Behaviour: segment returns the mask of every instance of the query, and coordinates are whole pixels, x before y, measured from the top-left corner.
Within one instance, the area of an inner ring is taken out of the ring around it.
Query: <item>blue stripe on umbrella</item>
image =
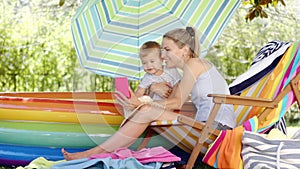
[[[197,24],[196,22],[196,27],[199,27],[202,23],[204,21],[204,17],[207,17],[205,15],[201,15],[200,19],[199,17]],[[203,13],[208,13],[208,11],[212,5],[213,3],[213,1],[210,1],[208,5],[205,9]],[[204,40],[200,38],[201,43],[205,42],[204,41]],[[205,33],[203,32],[202,32],[200,33]]]
[[[105,3],[105,1],[102,1],[102,4],[103,8],[102,8],[104,12],[108,23],[110,23],[111,22],[108,11],[107,9],[108,9]]]
[[[96,62],[100,64],[101,64],[101,63],[115,66],[119,66],[120,64],[121,63],[119,61],[115,61],[107,60],[99,58],[97,58],[89,56],[86,50],[86,48],[83,49],[84,53],[80,53],[83,54],[85,57],[87,62],[88,61]],[[137,66],[125,64],[124,63],[122,64],[121,65],[124,67],[128,69],[139,70],[140,68],[140,66]],[[121,54],[121,52],[117,52],[120,54]],[[111,50],[110,52],[112,52]]]
[[[115,66],[119,66],[120,64],[120,62],[118,61],[113,61],[100,58],[96,58],[94,57],[88,56],[86,49],[84,49],[84,53],[83,53],[87,61],[89,61],[96,62],[100,64],[101,63]],[[122,63],[123,67],[130,69],[137,70],[141,67],[140,66],[136,66],[127,64]],[[120,54],[121,54],[121,52],[117,52]]]
[[[111,66],[122,66],[124,68],[134,70],[136,71],[141,69],[140,68],[139,66],[135,66],[122,63],[108,60],[102,59],[97,58],[87,57],[87,61],[90,61],[97,62],[99,65],[104,64]],[[86,56],[86,52],[84,55]]]
[[[137,38],[139,37],[125,34],[123,34],[110,31],[105,31],[101,34],[100,33],[96,34],[99,35],[96,37],[100,39],[104,37],[105,37],[106,34],[103,33],[105,32],[105,33],[109,34],[110,38],[112,42],[119,42],[121,40],[125,39],[124,37],[127,37],[125,38],[129,40],[131,40],[127,42],[128,45],[131,45],[136,46],[136,43],[132,43],[132,42],[136,42],[131,39],[139,39]]]
[[[78,54],[79,50],[77,46],[78,46],[78,45],[76,41],[74,40],[73,39],[75,49],[77,56],[80,56],[79,52]],[[73,37],[75,37],[73,28],[71,26],[71,32]],[[81,59],[81,57],[76,57],[79,59],[80,63],[82,62]]]
[[[87,25],[88,25],[88,21],[87,20],[86,15],[84,15],[83,18],[84,23]],[[87,30],[88,36],[89,37],[91,37],[92,36],[90,30],[91,29],[84,29]],[[80,25],[77,26],[80,27]],[[80,28],[80,30],[81,30],[81,29]]]
[[[219,29],[217,34],[219,35],[213,37],[215,38],[212,39],[212,43],[210,44],[214,44],[214,43],[222,32],[224,28],[223,25],[224,26],[225,25],[227,25],[227,22],[230,20],[227,18],[231,18],[231,15],[228,15],[225,20],[227,21],[223,23],[223,24],[222,28],[223,27],[222,29]],[[239,5],[237,2],[234,7],[235,8],[232,8],[230,13],[233,14],[232,10],[233,11],[235,11],[237,7],[238,9]],[[227,2],[226,5],[223,5],[224,3],[222,5],[222,7],[226,7],[225,6],[229,4]],[[221,13],[221,8],[218,12],[220,11]]]
[[[186,12],[189,11],[189,13],[194,13],[195,11],[195,7],[197,7],[197,5],[191,5],[191,1],[190,0],[181,14],[180,17],[184,18],[184,20],[186,23],[184,24],[188,24],[187,21],[191,18],[187,18],[187,16],[189,16],[189,17],[193,15],[187,15],[186,16]],[[195,2],[194,0],[193,2]]]
[[[149,20],[149,21],[142,24],[141,23],[139,28],[142,28],[152,24],[155,23],[156,20],[161,20],[161,19],[170,17],[170,15],[168,14],[162,14],[158,16],[157,17],[152,19],[153,20]],[[171,22],[168,22],[163,25],[165,25]],[[175,20],[177,20],[176,18]]]
[[[96,5],[94,9],[95,10],[91,10],[91,14],[93,18],[93,22],[94,24],[92,25],[95,25],[95,30],[98,30],[103,29],[102,25],[103,25],[101,20],[99,19],[100,17],[98,16],[100,16],[98,7]]]
[[[136,24],[131,24],[119,22],[112,21],[111,23],[110,21],[110,25],[118,26],[122,27],[127,28],[138,30],[139,26],[134,25]]]
[[[91,41],[89,44],[93,47],[92,48],[96,50],[96,51],[100,51],[104,53],[105,53],[109,51],[109,53],[114,54],[121,55],[134,58],[138,58],[139,59],[138,57],[138,53],[132,53],[118,50],[110,49],[109,50],[106,48],[104,48],[100,46],[95,45],[94,42],[95,41]],[[93,58],[90,56],[88,56],[88,58]],[[136,43],[138,43],[137,40]]]
[[[230,1],[225,1],[227,0],[223,1],[222,6],[221,4],[221,8],[219,8],[216,14],[211,21],[206,30],[204,33],[204,35],[208,35],[211,29],[212,29],[218,18],[217,16],[219,16],[225,8],[226,6],[229,2]],[[201,42],[204,42],[205,40],[204,38],[206,37],[204,36],[202,37],[201,38]],[[210,2],[210,6],[212,5]],[[211,42],[214,43],[214,41]],[[214,40],[216,40],[215,38]]]
[[[78,22],[78,20],[75,20],[75,23],[78,30],[79,28],[79,31],[77,31],[79,35],[79,39],[82,46],[83,50],[87,50],[85,49],[85,45],[82,37],[82,31],[80,29]],[[76,51],[78,51],[80,50],[76,47],[78,46],[76,42],[77,41],[74,41],[75,45]],[[80,57],[80,63],[83,63],[81,59]],[[82,54],[78,53],[77,52],[78,56],[79,56]],[[72,28],[72,35],[74,31]],[[74,35],[73,37],[75,37]]]
[[[170,13],[174,14],[174,13],[179,6],[179,5],[181,2],[181,0],[177,0],[175,4],[171,10]],[[190,3],[190,2],[189,1],[189,3]]]

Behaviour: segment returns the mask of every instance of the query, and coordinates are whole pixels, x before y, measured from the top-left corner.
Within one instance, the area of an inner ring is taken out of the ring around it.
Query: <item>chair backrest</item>
[[[277,63],[275,68],[265,75],[255,83],[250,86],[244,90],[239,94],[242,96],[249,96],[257,98],[266,98],[273,99],[279,95],[283,90],[290,82],[300,71],[299,62],[300,56],[300,52],[298,52],[300,44],[298,42],[290,45],[290,47],[286,50],[278,63]],[[258,132],[262,132],[283,117],[285,113],[289,108],[295,101],[295,97],[292,91],[287,93],[279,103],[277,108],[272,110],[272,115],[269,116],[267,121],[259,124],[258,128]],[[235,106],[235,111],[237,114],[237,124],[240,125],[245,121],[250,118],[263,112],[266,108],[256,107]]]

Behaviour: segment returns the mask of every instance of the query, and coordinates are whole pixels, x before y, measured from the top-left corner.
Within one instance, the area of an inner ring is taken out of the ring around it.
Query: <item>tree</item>
[[[76,55],[73,47],[69,23],[74,12],[79,5],[74,2],[66,4],[62,7],[57,6],[55,2],[51,2],[43,0],[35,1],[11,0],[13,1],[2,1],[0,4],[1,9],[4,9],[0,19],[0,48],[1,62],[0,69],[1,71],[0,76],[2,80],[0,87],[0,91],[45,91],[72,90],[72,84]]]

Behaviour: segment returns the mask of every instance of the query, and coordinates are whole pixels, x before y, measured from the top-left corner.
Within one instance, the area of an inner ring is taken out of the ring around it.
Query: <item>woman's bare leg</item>
[[[127,147],[134,143],[139,136],[144,132],[148,125],[147,123],[138,123],[131,121],[129,121],[113,135],[108,139],[100,145],[86,151],[82,152],[73,153],[69,153],[63,149],[62,150],[63,155],[66,160],[70,160],[88,157],[92,155],[109,152],[112,152],[117,149],[121,147]]]
[[[71,153],[68,152],[63,149],[62,150],[63,155],[66,160],[70,160],[88,157],[92,155],[103,153],[112,152],[117,149],[123,147],[127,147],[134,143],[137,139],[146,129],[151,121],[158,119],[161,119],[172,120],[177,118],[178,114],[168,111],[162,113],[162,109],[146,107],[135,115],[132,119],[126,122],[117,132],[104,142],[102,144],[83,152]]]

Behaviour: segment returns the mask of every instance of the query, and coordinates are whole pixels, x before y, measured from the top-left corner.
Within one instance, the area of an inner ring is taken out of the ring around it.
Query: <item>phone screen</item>
[[[122,94],[128,98],[130,98],[129,86],[127,77],[116,77],[115,79],[115,83],[116,91],[118,91],[122,93]]]

